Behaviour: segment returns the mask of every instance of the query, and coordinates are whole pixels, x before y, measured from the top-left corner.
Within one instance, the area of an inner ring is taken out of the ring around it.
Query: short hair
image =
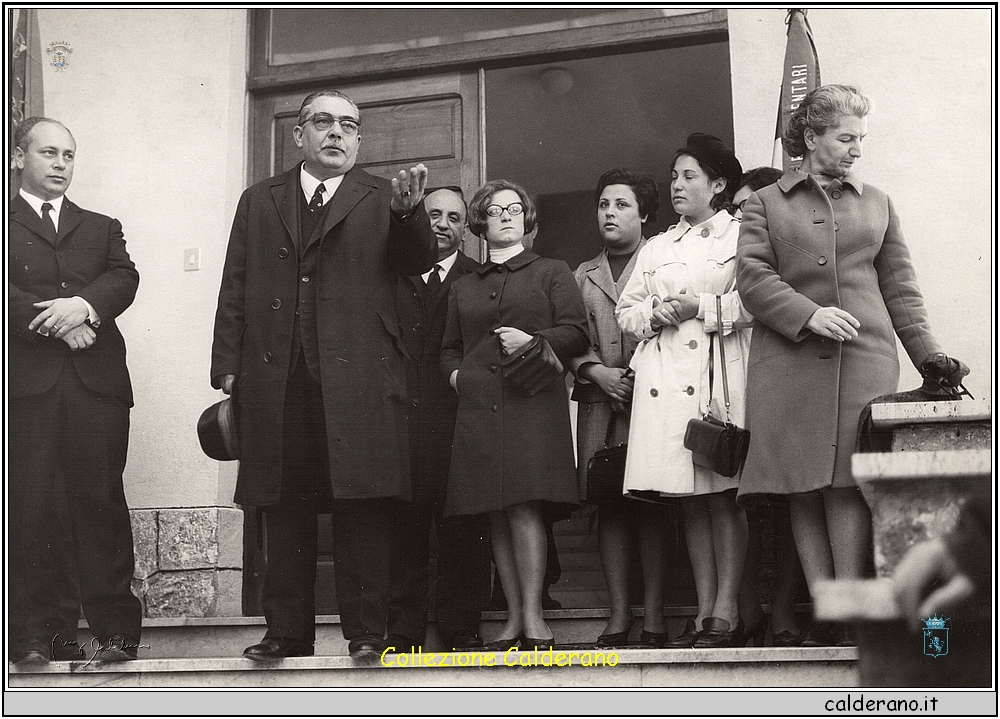
[[[783,175],[782,171],[772,167],[767,166],[764,166],[748,170],[742,177],[740,183],[740,188],[747,187],[752,191],[756,191],[774,183]]]
[[[306,112],[310,105],[318,98],[324,96],[337,97],[347,101],[354,109],[360,121],[360,111],[356,103],[349,97],[340,91],[327,89],[315,91],[309,94],[303,99],[298,113],[297,122],[298,126],[303,126],[308,118]]]
[[[25,119],[17,126],[14,136],[14,146],[21,149],[22,151],[26,151],[30,142],[30,134],[36,125],[47,122],[58,125],[67,131],[72,137],[72,133],[60,122],[50,118],[39,116],[33,116]]]
[[[721,178],[726,180],[725,186],[721,192],[714,194],[710,202],[710,207],[718,212],[724,209],[729,209],[731,205],[733,197],[738,188],[733,186],[732,182],[710,166],[702,162],[696,157],[689,152],[682,149],[676,152],[671,162],[671,172],[680,157],[685,156],[692,157],[706,174],[711,182]]]
[[[829,128],[838,126],[843,116],[854,116],[862,118],[868,115],[873,109],[873,102],[856,87],[836,84],[829,84],[817,88],[808,93],[790,118],[782,136],[782,146],[790,157],[802,157],[807,150],[803,136],[807,127],[822,136]]]
[[[519,185],[506,179],[496,179],[487,182],[477,190],[468,206],[468,225],[471,232],[478,237],[485,239],[485,233],[487,225],[487,217],[486,208],[490,203],[491,198],[497,193],[504,190],[511,190],[518,194],[520,200],[524,207],[524,231],[526,235],[534,229],[537,221],[537,214],[535,206],[524,189]]]
[[[651,223],[656,221],[656,212],[659,206],[659,192],[657,184],[654,178],[646,174],[641,174],[626,168],[611,169],[600,176],[594,195],[595,206],[599,203],[602,192],[609,185],[624,185],[629,186],[635,195],[640,216],[645,216],[647,221]]]
[[[424,198],[428,197],[435,192],[442,190],[447,190],[457,195],[462,202],[464,207],[468,210],[468,205],[465,200],[463,191],[461,187],[452,185],[442,186],[424,189]]]

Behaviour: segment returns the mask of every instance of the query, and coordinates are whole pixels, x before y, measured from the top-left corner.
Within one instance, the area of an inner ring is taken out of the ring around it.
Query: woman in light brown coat
[[[859,180],[851,170],[861,154],[871,102],[855,88],[828,84],[809,93],[790,120],[782,142],[790,156],[804,156],[800,169],[787,172],[777,183],[757,191],[746,203],[739,237],[737,285],[745,306],[756,317],[748,368],[748,420],[752,440],[739,491],[740,499],[782,494],[789,498],[794,538],[810,591],[820,579],[860,577],[866,568],[870,549],[871,514],[852,478],[850,466],[861,409],[874,397],[897,391],[899,372],[896,335],[916,367],[941,350],[929,330],[924,304],[892,202],[884,192]],[[814,627],[802,645],[851,644],[849,636]]]

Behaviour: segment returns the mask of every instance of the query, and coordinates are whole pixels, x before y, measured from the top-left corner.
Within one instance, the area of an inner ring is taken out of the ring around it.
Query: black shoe
[[[57,661],[84,661],[86,658],[82,648],[75,639],[66,638],[62,635],[56,634],[50,643],[50,648],[52,660]]]
[[[522,637],[521,651],[528,651],[532,650],[543,651],[547,651],[553,648],[555,645],[554,637],[546,639],[538,639],[526,637]]]
[[[11,661],[16,664],[25,666],[32,665],[39,665],[47,663],[51,660],[50,649],[49,645],[43,639],[32,637],[16,643],[11,652]]]
[[[378,660],[381,656],[386,647],[385,642],[380,638],[373,635],[369,635],[354,639],[349,641],[349,653],[351,658],[357,661],[369,662]]]
[[[832,646],[838,641],[839,637],[832,626],[820,623],[813,623],[808,629],[802,637],[800,644],[803,647],[821,647]]]
[[[551,597],[546,593],[542,598],[542,606],[543,610],[555,610],[562,609],[562,605],[561,602]]]
[[[772,635],[773,643],[773,647],[795,647],[800,646],[803,640],[803,634],[795,634],[787,630],[783,631]]]
[[[686,623],[685,628],[681,635],[674,639],[669,641],[665,644],[665,648],[692,648],[702,632],[697,630],[694,619],[688,619]]]
[[[283,638],[265,638],[259,643],[246,648],[243,653],[244,657],[257,661],[277,661],[287,657],[313,656],[314,652],[313,643],[306,640]]]
[[[407,653],[418,650],[421,646],[421,642],[416,642],[405,635],[397,634],[389,634],[384,644],[388,647],[390,653]]]
[[[838,647],[852,647],[858,645],[851,627],[845,626],[835,628],[834,640],[835,638],[834,645]]]
[[[499,639],[485,644],[484,648],[489,651],[496,651],[505,652],[510,649],[519,650],[527,648],[526,639],[522,636],[508,639]]]
[[[100,648],[96,651],[94,659],[107,663],[128,661],[137,659],[137,653],[139,642],[133,636],[126,634],[120,633],[111,636],[107,641],[100,641]]]
[[[642,629],[639,640],[638,646],[646,648],[665,648],[669,643],[669,634],[667,631],[661,632],[649,632]]]
[[[466,631],[460,631],[455,633],[445,645],[454,651],[461,651],[471,649],[478,649],[484,647],[484,641],[478,634]]]
[[[628,623],[624,631],[614,633],[610,633],[606,632],[601,634],[597,639],[595,643],[597,647],[621,647],[628,646],[629,642],[629,635],[634,623],[634,616],[630,616]]]
[[[737,640],[735,646],[745,647],[752,639],[754,648],[763,647],[765,634],[767,629],[767,616],[763,614],[757,624],[752,627],[744,626],[742,634]]]
[[[703,630],[693,645],[694,649],[711,648],[728,648],[738,646],[738,642],[744,637],[744,624],[742,618],[738,618],[736,626],[732,627],[729,621],[716,617],[708,617],[703,620]]]

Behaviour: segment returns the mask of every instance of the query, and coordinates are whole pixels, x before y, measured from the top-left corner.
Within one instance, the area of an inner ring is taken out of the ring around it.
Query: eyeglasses
[[[500,217],[506,209],[510,216],[516,216],[522,214],[525,208],[523,203],[519,202],[514,202],[507,206],[503,207],[497,204],[491,204],[486,207],[486,214],[491,217]]]
[[[318,131],[325,132],[331,129],[335,123],[339,123],[342,131],[346,135],[355,135],[359,132],[360,126],[360,121],[347,117],[335,117],[326,113],[316,113],[305,121],[304,123],[312,122]]]

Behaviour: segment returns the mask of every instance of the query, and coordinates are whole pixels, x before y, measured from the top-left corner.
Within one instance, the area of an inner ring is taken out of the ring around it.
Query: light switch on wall
[[[192,271],[200,269],[200,248],[188,248],[184,250],[184,271]]]

